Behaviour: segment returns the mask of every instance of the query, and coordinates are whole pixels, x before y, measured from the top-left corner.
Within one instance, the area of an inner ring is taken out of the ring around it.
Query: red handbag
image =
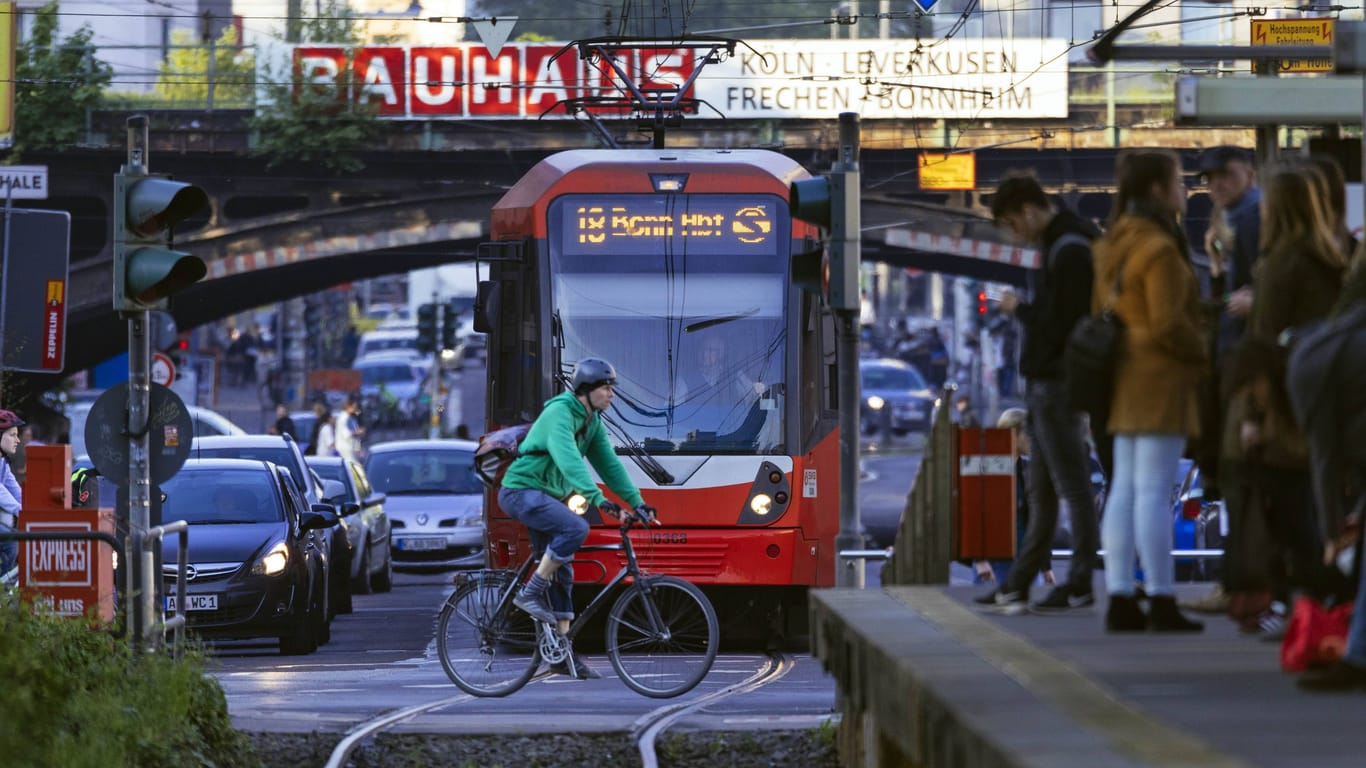
[[[1347,636],[1353,610],[1351,602],[1344,603],[1326,609],[1320,601],[1302,595],[1295,600],[1292,611],[1281,646],[1280,659],[1283,671],[1290,673],[1299,673],[1313,667],[1325,666],[1341,658],[1345,651]]]

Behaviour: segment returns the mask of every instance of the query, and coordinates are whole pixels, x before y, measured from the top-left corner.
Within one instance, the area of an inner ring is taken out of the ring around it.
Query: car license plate
[[[191,594],[186,596],[186,611],[218,610],[218,594]],[[168,595],[166,599],[166,611],[170,613],[176,610],[177,599],[175,595]]]
[[[419,550],[438,550],[446,548],[447,543],[445,538],[431,537],[423,538],[406,538],[398,540],[399,548],[406,551]]]

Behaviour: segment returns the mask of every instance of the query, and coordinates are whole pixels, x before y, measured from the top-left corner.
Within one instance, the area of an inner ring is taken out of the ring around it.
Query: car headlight
[[[576,514],[581,516],[587,513],[588,505],[587,499],[581,495],[576,493],[569,497],[566,503],[570,510]]]
[[[256,575],[273,576],[284,571],[288,563],[289,553],[285,542],[281,541],[275,544],[268,552],[254,563],[249,574]]]
[[[882,409],[886,403],[880,396],[873,395],[868,397],[866,402],[871,409],[876,410]]]
[[[482,513],[467,514],[461,521],[461,525],[467,527],[472,527],[481,526],[483,523]]]

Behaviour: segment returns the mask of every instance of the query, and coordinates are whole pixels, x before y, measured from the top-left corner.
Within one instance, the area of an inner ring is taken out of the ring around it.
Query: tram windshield
[[[577,359],[593,356],[609,360],[618,370],[618,382],[612,408],[614,419],[651,453],[778,453],[784,449],[785,342],[786,240],[779,241],[787,222],[784,203],[774,196],[707,195],[631,196],[623,207],[621,196],[562,197],[551,209],[551,221],[566,224],[559,235],[551,226],[552,300],[562,342],[566,377]],[[635,214],[649,223],[597,242],[583,242],[581,225],[570,219],[598,206],[605,207],[609,230],[613,204],[620,215]],[[700,221],[708,222],[709,229],[687,228]]]

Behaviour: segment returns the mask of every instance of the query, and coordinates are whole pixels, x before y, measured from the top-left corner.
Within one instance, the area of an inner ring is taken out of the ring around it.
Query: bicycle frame
[[[615,593],[615,588],[629,576],[636,578],[636,584],[648,595],[649,588],[640,577],[636,555],[628,533],[635,521],[630,521],[620,528],[622,540],[621,544],[598,544],[579,547],[579,552],[625,551],[627,564],[613,576],[602,589],[574,619],[565,635],[571,641],[607,601],[607,597]],[[495,615],[502,616],[509,610],[518,585],[524,582],[538,559],[534,553],[526,558],[515,572],[512,582],[499,599]],[[658,631],[661,623],[660,618],[655,612],[653,605],[646,600],[653,631]],[[467,579],[456,581],[462,584]]]

